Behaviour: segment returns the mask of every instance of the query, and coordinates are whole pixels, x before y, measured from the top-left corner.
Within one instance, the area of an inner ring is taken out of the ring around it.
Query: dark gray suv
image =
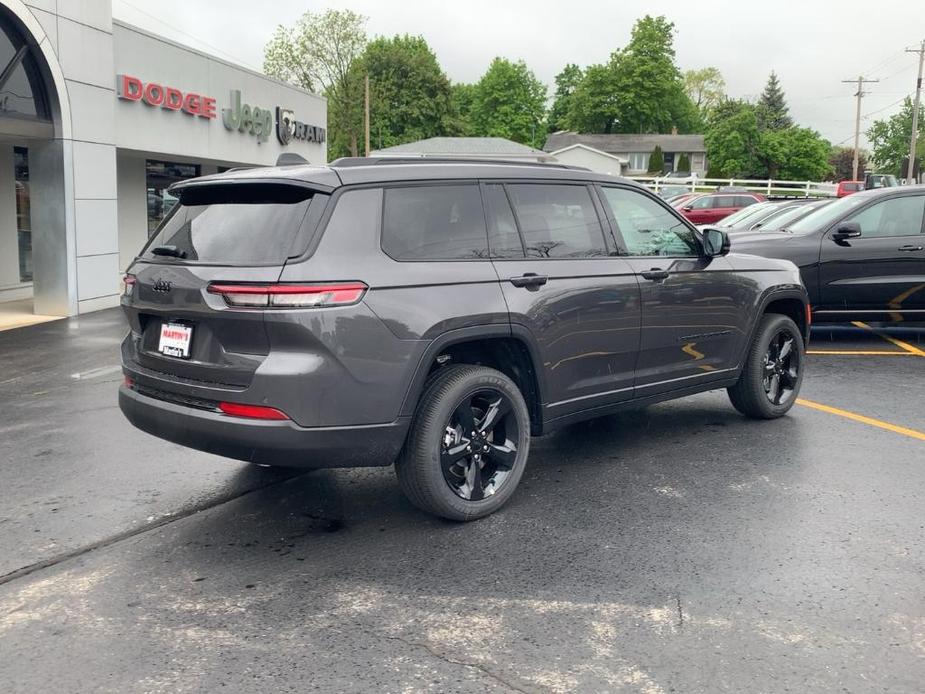
[[[122,303],[132,328],[122,347],[125,382],[118,393],[121,409],[132,423],[151,434],[194,448],[254,463],[298,467],[395,465],[400,485],[415,505],[449,519],[469,520],[494,512],[514,493],[527,462],[530,437],[584,419],[712,389],[728,388],[734,407],[750,417],[773,418],[788,412],[800,389],[809,311],[798,270],[791,262],[728,253],[728,238],[719,230],[697,231],[670,207],[633,182],[567,167],[484,162],[341,160],[328,167],[290,166],[235,171],[176,184],[171,190],[180,200],[128,271]]]

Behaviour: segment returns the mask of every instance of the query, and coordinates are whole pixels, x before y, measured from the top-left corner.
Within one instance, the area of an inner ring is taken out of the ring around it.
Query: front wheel
[[[448,519],[466,521],[487,516],[502,506],[514,492],[524,471],[529,450],[530,426],[528,410],[521,393],[513,381],[501,372],[483,366],[460,365],[443,368],[430,380],[421,398],[404,448],[396,464],[396,472],[400,486],[411,502],[423,510]]]
[[[805,359],[805,352],[802,334],[793,320],[787,316],[776,314],[766,314],[762,318],[750,347],[738,382],[728,389],[730,400],[737,410],[750,418],[771,419],[782,416],[792,407],[798,396],[803,377],[803,367]]]

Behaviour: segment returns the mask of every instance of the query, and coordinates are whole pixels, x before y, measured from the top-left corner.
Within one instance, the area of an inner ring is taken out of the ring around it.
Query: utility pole
[[[854,146],[853,167],[853,171],[852,180],[858,180],[859,156],[860,121],[861,117],[861,100],[864,95],[862,88],[864,83],[876,83],[880,80],[865,80],[861,75],[855,80],[843,80],[842,83],[857,83],[857,91],[855,95],[857,100],[856,109],[856,116]]]
[[[919,54],[919,59],[918,72],[914,103],[912,119],[910,150],[907,172],[907,183],[913,183],[914,165],[916,154],[916,146],[918,135],[918,119],[923,76],[923,63],[925,63],[925,39],[920,44],[920,49],[907,49],[907,52]]]
[[[370,102],[369,81],[369,77],[368,73],[365,77],[365,93],[364,116],[365,138],[365,156],[370,157]]]

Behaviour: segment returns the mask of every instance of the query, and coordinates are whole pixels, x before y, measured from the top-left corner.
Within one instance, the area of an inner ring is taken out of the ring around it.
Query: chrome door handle
[[[899,251],[908,252],[912,252],[925,250],[922,246],[905,245],[896,249]]]

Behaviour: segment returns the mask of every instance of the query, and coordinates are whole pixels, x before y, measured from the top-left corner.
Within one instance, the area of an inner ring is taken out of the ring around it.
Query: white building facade
[[[113,19],[110,0],[0,0],[0,302],[33,298],[35,314],[66,316],[118,305],[121,274],[175,201],[167,190],[172,182],[237,166],[272,165],[283,152],[293,152],[313,164],[325,164],[327,107],[323,98]]]

